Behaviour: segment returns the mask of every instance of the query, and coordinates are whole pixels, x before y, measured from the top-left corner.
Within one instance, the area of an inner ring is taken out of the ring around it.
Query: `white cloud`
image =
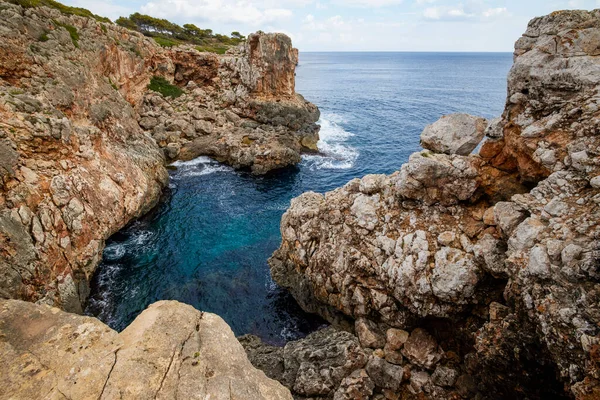
[[[435,21],[477,21],[488,20],[510,15],[506,7],[490,8],[485,8],[483,3],[478,1],[473,1],[466,5],[460,4],[456,6],[446,6],[428,7],[423,12],[423,16],[426,20]]]
[[[208,0],[193,1],[189,0],[157,0],[141,6],[141,12],[147,14],[161,18],[206,21],[221,23],[230,23],[245,24],[251,26],[258,26],[279,21],[290,18],[293,14],[290,9],[278,7],[269,7],[275,3],[269,0],[262,1]],[[286,0],[277,3],[281,5],[288,4],[310,4],[308,0]]]
[[[332,3],[343,6],[358,7],[370,8],[374,8],[398,5],[402,4],[404,0],[333,0]]]

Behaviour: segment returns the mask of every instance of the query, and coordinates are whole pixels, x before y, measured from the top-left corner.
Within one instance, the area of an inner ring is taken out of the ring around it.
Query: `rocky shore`
[[[26,8],[2,1],[0,5],[0,298],[15,298],[57,306],[67,311],[81,312],[89,292],[89,282],[101,257],[105,239],[156,205],[169,177],[164,164],[172,160],[208,155],[238,168],[249,168],[256,175],[297,163],[303,151],[317,151],[319,110],[294,92],[294,73],[298,53],[286,35],[258,33],[249,36],[246,42],[222,55],[200,52],[189,45],[163,49],[153,40],[133,31],[91,18],[64,14],[57,9],[45,7]],[[158,78],[171,92],[149,90],[149,84]]]
[[[458,398],[559,398],[600,399],[600,297],[600,99],[597,92],[600,87],[600,11],[563,11],[533,20],[515,46],[514,64],[509,74],[507,103],[502,118],[490,121],[462,114],[447,116],[425,129],[420,139],[425,150],[415,154],[393,175],[369,175],[326,194],[306,193],[293,200],[281,222],[282,244],[270,260],[272,275],[280,286],[287,287],[304,309],[319,314],[336,326],[278,350],[261,345],[254,337],[243,340],[253,364],[288,387],[297,398],[378,399],[421,398],[443,399]]]

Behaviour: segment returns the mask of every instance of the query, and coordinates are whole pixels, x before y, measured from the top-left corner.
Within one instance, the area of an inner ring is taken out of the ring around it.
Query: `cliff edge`
[[[163,301],[152,304],[143,312],[121,333],[117,333],[96,319],[68,313],[48,306],[13,300],[0,300],[0,360],[4,366],[0,379],[0,398],[23,399],[62,398],[75,399],[107,399],[124,398],[147,399],[223,399],[292,400],[290,392],[277,382],[266,377],[264,373],[253,368],[228,325],[218,316],[196,310],[192,307],[173,301]]]
[[[0,1],[0,298],[16,298],[58,306],[68,311],[81,312],[89,292],[89,282],[101,257],[105,239],[131,221],[147,212],[157,203],[168,178],[165,162],[208,155],[239,168],[250,168],[256,175],[297,163],[302,151],[317,151],[319,110],[294,92],[294,70],[297,63],[297,52],[286,35],[258,33],[249,36],[248,40],[224,55],[202,52],[191,46],[164,48],[141,34],[101,20],[63,13],[54,8],[42,7],[27,8]]]
[[[425,130],[420,138],[427,150],[416,153],[393,175],[369,175],[326,194],[306,193],[293,200],[281,223],[282,244],[270,260],[272,276],[281,285],[288,288],[304,309],[320,314],[338,326],[354,331],[370,354],[366,372],[376,393],[384,393],[387,399],[409,394],[431,398],[596,398],[600,397],[600,312],[598,295],[600,288],[600,97],[600,11],[561,11],[531,21],[524,36],[515,44],[514,64],[508,78],[508,97],[503,117],[492,121],[461,115],[446,116]],[[471,154],[485,133],[487,137],[477,154]],[[392,373],[402,382],[391,387],[388,380]],[[415,335],[422,338],[410,348],[405,347]],[[349,376],[346,380],[365,383]]]

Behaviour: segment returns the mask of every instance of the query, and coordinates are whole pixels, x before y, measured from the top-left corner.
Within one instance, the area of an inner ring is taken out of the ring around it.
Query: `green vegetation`
[[[218,54],[223,54],[227,51],[228,47],[222,46],[223,47],[203,46],[196,46],[195,49],[201,52],[210,52]]]
[[[163,47],[172,47],[180,44],[181,43],[177,41],[169,38],[161,37],[153,37],[153,38],[156,42],[158,44]]]
[[[45,42],[49,40],[49,38],[46,32],[43,33],[39,36],[38,41]]]
[[[160,45],[164,47],[170,47],[182,44],[191,44],[196,45],[196,50],[211,52],[219,54],[224,54],[227,49],[240,43],[246,38],[238,32],[232,32],[231,36],[216,34],[210,29],[203,29],[199,28],[193,24],[187,24],[180,26],[165,19],[156,18],[138,13],[134,13],[127,17],[121,17],[116,20],[117,24],[128,29],[140,32],[146,36],[151,37]]]
[[[183,90],[176,86],[171,84],[165,79],[161,77],[155,76],[151,80],[150,85],[149,83],[148,88],[149,89],[162,94],[163,96],[168,97],[177,98],[183,94]]]
[[[79,35],[77,29],[73,26],[66,24],[61,23],[55,20],[53,20],[54,24],[60,27],[64,28],[69,32],[71,39],[73,43],[76,48],[79,48],[78,42],[79,38]]]
[[[20,5],[26,8],[37,7],[44,6],[56,9],[65,14],[71,15],[75,15],[84,17],[93,18],[100,22],[106,22],[111,23],[110,19],[96,15],[92,13],[88,10],[83,8],[66,6],[56,1],[52,0],[8,0],[8,2]]]

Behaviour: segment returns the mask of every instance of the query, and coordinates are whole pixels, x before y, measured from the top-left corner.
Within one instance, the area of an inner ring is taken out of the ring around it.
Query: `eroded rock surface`
[[[303,150],[316,151],[318,109],[294,93],[294,69],[297,62],[297,52],[286,35],[258,33],[250,36],[248,42],[222,56],[200,52],[190,47],[166,49],[140,34],[115,25],[77,16],[61,14],[58,10],[44,7],[26,8],[0,1],[0,298],[19,298],[58,306],[66,310],[80,312],[89,292],[88,284],[100,259],[106,238],[156,205],[168,177],[164,162],[177,158],[188,159],[205,153],[234,166],[251,168],[256,174],[297,163]],[[183,95],[174,101],[148,89],[148,84],[155,75],[183,88]]]
[[[508,79],[508,97],[504,116],[470,130],[468,151],[459,140],[453,144],[456,127],[448,117],[426,129],[423,144],[432,150],[413,154],[401,170],[389,176],[373,175],[351,181],[343,187],[325,194],[306,193],[293,200],[281,223],[282,243],[269,262],[274,280],[289,289],[304,309],[321,314],[335,324],[351,329],[353,320],[361,321],[356,333],[373,347],[375,330],[365,319],[384,329],[414,330],[399,353],[386,344],[384,360],[415,364],[424,370],[411,372],[407,386],[385,388],[384,396],[419,394],[429,398],[473,398],[476,392],[484,398],[596,398],[600,395],[598,347],[600,343],[599,275],[600,259],[600,194],[596,180],[600,174],[600,152],[598,92],[600,85],[600,63],[597,52],[600,41],[600,11],[563,11],[532,20],[525,35],[516,43],[515,62]],[[485,130],[487,137],[478,154],[468,156]],[[440,344],[446,355],[438,357],[435,346],[426,347],[427,337]],[[365,370],[384,370],[381,360]],[[411,340],[417,331],[423,338]]]
[[[5,367],[0,377],[0,397],[24,399],[55,398],[92,399],[134,398],[139,399],[170,399],[177,398],[200,399],[292,399],[290,392],[279,383],[266,377],[264,373],[252,367],[242,347],[227,324],[217,315],[197,311],[193,307],[173,301],[157,302],[150,306],[121,333],[117,333],[96,319],[67,313],[56,308],[13,300],[1,300],[0,308],[0,360]]]

